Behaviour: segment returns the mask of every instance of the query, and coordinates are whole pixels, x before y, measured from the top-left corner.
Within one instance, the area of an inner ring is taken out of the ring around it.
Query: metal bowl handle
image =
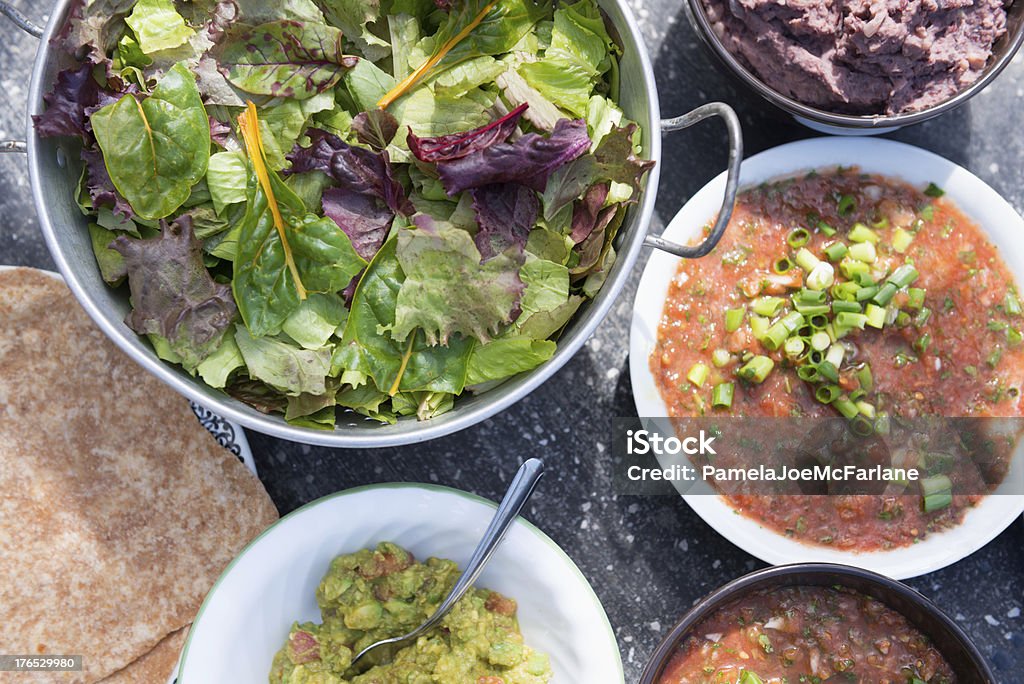
[[[22,13],[7,2],[0,0],[0,13],[4,14],[8,19],[21,29],[34,37],[39,38],[42,36],[44,29],[32,21]]]
[[[741,127],[737,115],[729,105],[718,102],[703,105],[684,115],[662,121],[662,130],[666,133],[683,129],[711,117],[721,117],[724,121],[728,132],[729,142],[728,171],[724,198],[716,221],[708,237],[697,246],[685,246],[666,240],[660,236],[646,235],[644,244],[669,253],[682,258],[699,258],[707,255],[715,248],[724,233],[732,214],[738,189],[740,168],[743,157],[743,143]]]

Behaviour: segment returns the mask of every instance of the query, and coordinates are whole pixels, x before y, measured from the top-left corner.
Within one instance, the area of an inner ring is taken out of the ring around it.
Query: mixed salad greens
[[[637,157],[640,132],[617,105],[619,52],[595,0],[572,2],[517,0],[79,0],[55,46],[69,55],[75,65],[59,73],[36,127],[41,136],[77,136],[84,164],[78,194],[102,277],[115,288],[127,281],[132,307],[126,323],[149,340],[160,357],[264,412],[279,412],[296,425],[331,428],[339,406],[387,423],[407,414],[426,419],[452,409],[454,398],[466,390],[480,391],[551,358],[558,333],[586,299],[598,292],[615,257],[613,243],[628,204],[637,200],[649,162]]]

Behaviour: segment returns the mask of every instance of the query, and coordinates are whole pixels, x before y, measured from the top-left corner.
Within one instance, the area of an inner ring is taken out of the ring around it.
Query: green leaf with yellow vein
[[[153,220],[169,216],[188,199],[192,186],[206,175],[210,153],[210,133],[209,122],[193,74],[181,62],[170,69],[158,83],[150,96],[139,101],[131,93],[91,114],[92,127],[103,155],[105,165],[115,187],[141,218]]]

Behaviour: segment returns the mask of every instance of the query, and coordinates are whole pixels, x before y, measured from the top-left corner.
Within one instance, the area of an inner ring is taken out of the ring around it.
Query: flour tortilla
[[[275,508],[257,479],[198,424],[186,401],[135,365],[93,326],[62,282],[40,271],[17,269],[0,272],[0,492],[0,654],[82,654],[85,668],[79,673],[0,674],[0,683],[33,681],[91,683],[112,675],[153,650],[169,635],[189,624],[218,575],[243,546],[277,517]]]
[[[159,642],[151,651],[133,662],[125,668],[102,680],[99,684],[166,684],[169,679],[180,656],[183,645],[189,628],[183,628],[172,633]]]

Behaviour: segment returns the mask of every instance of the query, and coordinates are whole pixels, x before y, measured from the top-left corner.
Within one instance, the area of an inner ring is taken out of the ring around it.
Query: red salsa
[[[714,252],[704,259],[682,261],[669,290],[650,365],[671,417],[715,416],[812,418],[841,416],[872,431],[895,418],[1023,416],[1021,386],[1024,381],[1021,302],[1012,274],[986,236],[933,185],[923,190],[893,179],[840,168],[760,185],[741,194],[726,234]],[[725,498],[741,513],[798,540],[853,550],[870,550],[910,545],[932,532],[955,526],[988,490],[941,489],[942,481],[956,483],[956,472],[936,473],[939,492],[929,498],[921,492],[807,497],[731,493]]]
[[[952,684],[957,680],[950,666],[926,637],[905,618],[875,599],[845,588],[795,586],[755,592],[723,607],[696,625],[671,659],[657,684],[770,684],[814,682],[870,682],[878,684]]]

